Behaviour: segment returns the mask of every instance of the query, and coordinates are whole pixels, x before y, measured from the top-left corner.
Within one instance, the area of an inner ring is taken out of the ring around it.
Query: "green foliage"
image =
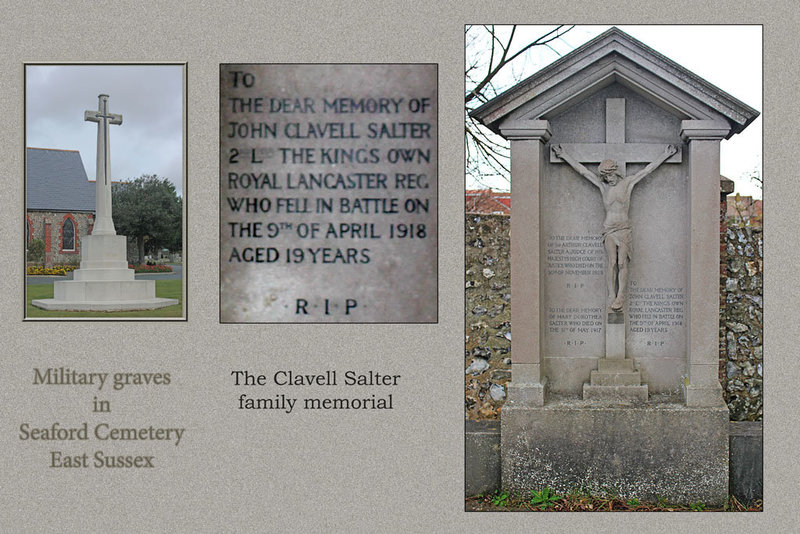
[[[703,503],[699,501],[691,503],[690,502],[689,506],[691,510],[696,512],[705,511],[706,507],[704,503]]]
[[[500,507],[505,507],[508,503],[509,496],[507,492],[497,492],[492,496],[491,501],[492,505]]]
[[[500,507],[510,510],[520,511],[524,510],[548,512],[574,512],[578,511],[591,512],[627,512],[660,511],[678,512],[683,511],[763,511],[763,501],[759,500],[745,505],[732,496],[724,507],[710,507],[699,501],[686,504],[671,503],[662,497],[657,497],[657,502],[641,501],[637,497],[623,498],[606,490],[595,494],[589,490],[581,488],[573,489],[562,495],[555,494],[550,488],[545,487],[540,491],[530,491],[530,500],[525,494],[498,491],[492,494],[484,494],[467,498],[467,510],[489,511],[494,507]]]
[[[169,273],[173,272],[173,268],[166,264],[155,264],[137,265],[129,264],[127,268],[133,269],[136,274],[140,274],[165,273]]]
[[[553,507],[561,498],[561,496],[552,492],[549,487],[545,487],[540,491],[531,490],[531,495],[530,504],[542,510]]]
[[[39,239],[33,239],[28,246],[27,253],[27,257],[28,261],[37,262],[41,262],[44,258],[45,248],[45,244],[43,240]]]
[[[139,256],[139,263],[144,263],[144,255],[164,248],[179,252],[182,248],[182,199],[177,194],[175,187],[166,179],[159,178],[155,175],[144,175],[129,182],[113,184],[112,191],[113,219],[118,234],[126,235],[136,240]]]

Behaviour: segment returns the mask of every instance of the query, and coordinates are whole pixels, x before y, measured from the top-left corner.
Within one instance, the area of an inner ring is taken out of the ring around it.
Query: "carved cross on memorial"
[[[98,111],[86,110],[84,116],[85,121],[96,122],[98,126],[97,134],[96,179],[96,218],[92,235],[116,235],[115,229],[112,217],[111,186],[109,178],[110,172],[110,150],[108,132],[108,125],[122,125],[122,115],[108,113],[108,95],[102,94],[99,97]]]
[[[636,184],[665,162],[681,163],[680,149],[673,145],[625,142],[625,98],[608,98],[606,102],[606,143],[570,144],[557,144],[552,147],[551,163],[565,162],[600,189],[605,209],[603,240],[607,255],[606,278],[608,293],[608,313],[606,325],[606,359],[625,359],[624,307],[627,285],[627,262],[632,256],[632,231],[629,215],[631,193]],[[646,167],[632,176],[627,176],[626,169],[627,163],[649,163]],[[599,163],[598,172],[600,177],[583,166],[584,162]]]
[[[622,312],[626,287],[625,265],[632,254],[631,230],[628,214],[632,188],[664,162],[681,163],[680,149],[672,145],[625,142],[625,98],[608,98],[606,102],[606,143],[560,144],[552,146],[550,162],[555,163],[566,162],[601,190],[606,211],[603,236],[608,256],[607,280],[609,297],[608,307],[611,312]],[[645,163],[650,164],[644,169],[628,178],[626,171],[627,163]],[[599,177],[584,167],[581,163],[599,163]],[[619,183],[628,187],[615,187]],[[618,260],[613,256],[620,255]],[[613,273],[616,267],[618,274]]]

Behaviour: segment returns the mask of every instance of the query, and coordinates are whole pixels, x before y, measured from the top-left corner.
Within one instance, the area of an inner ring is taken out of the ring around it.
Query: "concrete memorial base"
[[[32,301],[33,306],[47,310],[72,311],[123,311],[156,309],[178,304],[176,299],[156,298],[155,293],[155,280],[135,280],[134,271],[127,267],[126,252],[126,237],[118,235],[89,235],[82,239],[82,259],[80,268],[73,272],[73,280],[54,282],[54,299],[40,299]]]
[[[648,385],[594,385],[590,383],[584,383],[583,390],[583,399],[587,401],[602,400],[611,400],[623,402],[634,402],[643,403],[648,401]]]
[[[526,492],[547,487],[561,493],[583,488],[593,492],[608,491],[621,497],[655,501],[660,498],[677,503],[703,502],[708,505],[723,505],[728,498],[728,437],[729,413],[721,399],[717,408],[698,408],[651,398],[646,404],[604,402],[569,399],[548,401],[543,407],[507,403],[503,408],[501,437],[502,463],[502,486],[505,490]]]

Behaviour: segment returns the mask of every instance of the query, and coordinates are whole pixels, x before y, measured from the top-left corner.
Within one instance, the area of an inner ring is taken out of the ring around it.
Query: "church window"
[[[75,250],[75,228],[73,220],[70,218],[65,218],[62,227],[62,250],[66,251],[70,251]]]

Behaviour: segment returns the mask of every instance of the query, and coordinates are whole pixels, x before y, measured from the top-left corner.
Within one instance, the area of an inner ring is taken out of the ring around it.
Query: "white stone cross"
[[[626,163],[649,163],[657,159],[667,145],[652,143],[625,143],[625,98],[607,98],[606,103],[606,143],[564,143],[560,146],[576,160],[582,163],[599,163],[607,159],[613,160],[618,163],[620,173],[626,177]],[[678,145],[678,151],[665,161],[667,163],[681,163],[681,149]],[[556,157],[551,148],[550,163],[563,163],[563,159]]]
[[[95,222],[92,235],[116,235],[112,217],[111,188],[109,179],[110,171],[110,150],[108,134],[108,124],[118,125],[122,124],[122,115],[108,113],[108,95],[99,94],[98,111],[91,110],[85,111],[84,120],[98,123],[96,161],[96,205]]]

